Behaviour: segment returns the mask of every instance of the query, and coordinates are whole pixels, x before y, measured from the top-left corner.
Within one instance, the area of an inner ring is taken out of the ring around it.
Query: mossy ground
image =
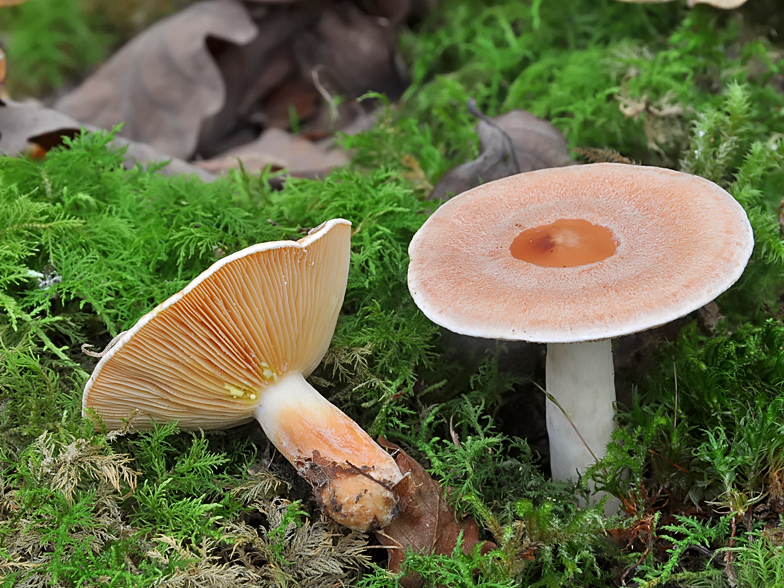
[[[630,5],[611,0],[543,2],[448,1],[400,42],[414,79],[402,104],[388,109],[372,131],[343,140],[354,151],[353,165],[322,180],[290,180],[279,192],[268,188],[267,178],[236,172],[211,184],[125,169],[103,135],[84,135],[40,162],[0,158],[0,572],[4,586],[74,586],[398,585],[366,537],[342,531],[322,519],[290,466],[276,457],[256,425],[204,435],[180,432],[170,423],[144,434],[98,433],[81,416],[81,391],[96,360],[81,353],[81,344],[103,345],[221,256],[258,241],[291,238],[331,217],[349,218],[355,226],[348,292],[332,347],[312,381],[370,432],[399,443],[451,488],[456,508],[473,514],[497,549],[484,553],[411,556],[406,565],[434,586],[784,586],[784,350],[784,249],[778,212],[784,188],[781,135],[784,131],[784,14],[778,4],[752,0],[744,11],[727,13],[704,6]],[[648,370],[635,376],[609,456],[590,473],[593,480],[624,502],[624,517],[606,519],[599,508],[579,508],[572,487],[548,479],[527,442],[498,409],[535,384],[539,373],[510,367],[508,345],[459,346],[416,310],[405,285],[408,241],[435,205],[424,197],[445,170],[477,155],[474,123],[464,104],[472,97],[490,115],[520,107],[554,122],[574,148],[594,149],[701,175],[726,187],[747,209],[758,242],[745,277],[718,301],[725,320],[710,334],[693,323],[658,351]]]

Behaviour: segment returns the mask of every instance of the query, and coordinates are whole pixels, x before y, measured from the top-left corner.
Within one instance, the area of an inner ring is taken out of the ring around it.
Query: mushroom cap
[[[434,322],[454,332],[477,337],[550,343],[591,341],[623,335],[662,325],[705,305],[733,284],[741,275],[753,249],[753,234],[744,210],[732,196],[714,183],[699,177],[661,168],[605,163],[533,171],[498,180],[467,191],[444,204],[423,225],[410,243],[409,289],[418,307]],[[576,218],[610,230],[616,250],[604,259],[571,267],[546,267],[514,257],[509,247],[522,231]]]
[[[325,223],[298,241],[281,241],[256,244],[219,260],[183,289],[141,318],[101,359],[87,383],[83,395],[83,413],[93,408],[108,429],[119,428],[136,410],[141,414],[132,421],[135,429],[147,429],[152,421],[178,420],[181,427],[188,429],[221,429],[251,421],[264,388],[286,374],[298,372],[306,376],[315,369],[329,347],[345,292],[349,267],[351,223],[336,218]]]

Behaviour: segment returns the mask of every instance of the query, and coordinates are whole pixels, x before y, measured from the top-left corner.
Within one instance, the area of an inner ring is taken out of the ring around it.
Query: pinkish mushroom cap
[[[753,248],[753,234],[742,206],[722,188],[702,178],[661,168],[606,163],[539,170],[491,182],[463,193],[444,204],[421,227],[410,244],[409,288],[416,305],[434,322],[454,332],[477,337],[547,343],[547,417],[553,475],[560,479],[572,478],[602,456],[614,427],[614,382],[610,338],[660,326],[705,305],[731,286],[742,274]]]

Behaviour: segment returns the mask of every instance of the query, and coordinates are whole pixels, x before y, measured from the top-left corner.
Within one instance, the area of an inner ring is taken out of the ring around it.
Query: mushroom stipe
[[[181,291],[145,315],[102,356],[83,392],[83,413],[92,408],[107,428],[120,429],[131,414],[138,412],[131,425],[138,430],[150,429],[152,422],[177,420],[182,428],[193,430],[224,429],[257,419],[271,441],[311,485],[327,516],[355,530],[366,531],[387,525],[398,513],[398,498],[394,488],[404,478],[391,456],[370,438],[368,434],[309,385],[305,378],[316,368],[328,348],[344,298],[349,268],[351,224],[341,218],[326,222],[301,240],[256,244],[216,262]]]

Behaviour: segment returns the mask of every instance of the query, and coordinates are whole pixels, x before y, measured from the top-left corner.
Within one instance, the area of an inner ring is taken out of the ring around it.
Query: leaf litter
[[[483,183],[503,178],[515,174],[547,168],[564,166],[572,163],[567,142],[558,129],[549,122],[522,110],[513,110],[492,119],[479,112],[475,104],[471,102],[468,110],[480,119],[477,129],[482,154],[472,161],[458,166],[446,172],[430,193],[429,199],[443,200],[466,191]]]
[[[232,167],[222,160],[229,156],[248,163],[253,170],[268,156],[269,139],[284,140],[280,133],[264,136],[273,127],[292,133],[288,148],[297,151],[268,162],[275,166],[322,173],[346,162],[345,157],[308,141],[325,137],[353,123],[365,113],[355,100],[368,92],[381,92],[393,98],[402,94],[407,80],[396,52],[396,32],[391,23],[405,19],[406,12],[381,2],[362,2],[363,10],[350,3],[244,3],[237,0],[215,0],[193,4],[142,32],[74,90],[59,99],[54,107],[81,123],[107,129],[123,123],[120,136],[148,144],[166,155],[185,160],[193,158],[216,160],[205,167],[219,171]],[[395,21],[378,15],[389,14]]]
[[[401,502],[401,514],[391,523],[375,534],[378,541],[388,549],[388,569],[393,572],[400,572],[408,550],[421,554],[433,554],[446,555],[451,554],[459,543],[466,554],[471,553],[477,544],[483,543],[483,551],[495,547],[491,543],[479,541],[480,528],[471,516],[460,517],[450,504],[446,495],[447,490],[434,480],[422,466],[395,444],[382,439],[381,445],[395,454],[395,461],[405,477],[396,490]],[[423,580],[415,574],[403,577],[400,582],[404,588],[422,588]]]

